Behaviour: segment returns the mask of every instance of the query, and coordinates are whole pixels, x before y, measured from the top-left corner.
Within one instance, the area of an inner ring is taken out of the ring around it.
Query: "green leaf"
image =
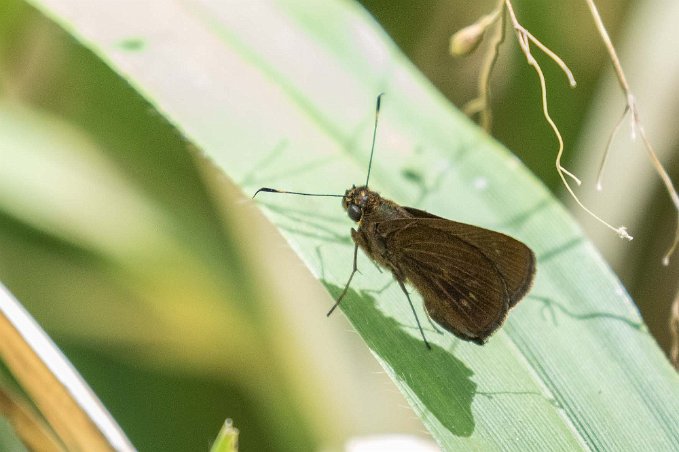
[[[231,420],[227,419],[220,430],[216,439],[210,450],[212,452],[238,452],[238,437],[239,433],[238,429],[234,427]]]
[[[261,185],[291,190],[342,194],[346,188],[365,179],[375,95],[385,90],[371,186],[401,204],[415,206],[449,218],[506,232],[528,243],[538,255],[537,281],[529,296],[515,308],[505,326],[483,348],[427,330],[434,349],[428,353],[418,335],[409,306],[388,273],[381,273],[363,257],[359,257],[360,274],[341,307],[439,443],[448,448],[664,450],[679,449],[679,380],[647,331],[624,289],[563,208],[511,154],[478,130],[429,85],[364,11],[347,1],[214,2],[197,0],[158,2],[85,2],[78,0],[34,0],[30,1],[107,62],[250,196]],[[351,223],[335,200],[263,194],[257,202],[309,268],[335,297],[350,273],[353,246],[348,235]]]

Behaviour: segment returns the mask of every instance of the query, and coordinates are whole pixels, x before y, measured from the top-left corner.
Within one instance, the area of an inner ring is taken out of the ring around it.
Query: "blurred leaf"
[[[150,134],[154,150],[130,138],[141,129],[124,127],[130,116],[147,120],[149,107],[129,91],[112,95],[107,85],[83,102],[90,123],[106,122],[108,135],[125,134],[123,142],[101,144],[101,136],[69,116],[0,98],[0,249],[0,278],[24,297],[40,321],[56,338],[140,448],[180,450],[209,436],[225,415],[234,416],[253,434],[243,441],[253,449],[264,450],[267,440],[297,448],[311,440],[307,423],[313,416],[295,394],[295,383],[285,372],[288,356],[273,355],[271,342],[284,343],[284,335],[272,328],[263,328],[261,298],[253,294],[253,282],[246,277],[248,265],[218,215],[193,166],[192,156],[170,127],[140,127]],[[161,185],[155,177],[131,182],[134,177],[115,161],[116,151],[123,146],[146,155],[162,149],[173,163],[152,161],[151,157],[122,156],[124,163],[173,178],[176,186],[166,195],[149,195]],[[102,81],[81,74],[93,70],[90,65],[78,57],[79,95]],[[119,102],[127,106],[125,119],[109,118],[108,102]],[[69,97],[60,84],[49,81],[55,97]],[[188,417],[178,429],[174,417],[179,413]],[[107,80],[122,84],[110,70]],[[151,416],[154,420],[152,429],[145,424]],[[79,48],[68,52],[82,54],[88,52]]]
[[[576,448],[669,450],[679,448],[679,381],[649,334],[621,286],[566,212],[516,160],[452,109],[410,65],[367,15],[349,1],[214,2],[205,0],[154,2],[84,2],[76,0],[32,0],[34,4],[88,46],[143,94],[155,107],[249,195],[262,185],[292,190],[337,193],[364,179],[375,94],[386,91],[371,184],[390,198],[455,219],[505,231],[527,242],[538,255],[538,278],[530,296],[516,307],[504,329],[482,348],[428,332],[435,350],[426,353],[400,290],[363,258],[359,262],[362,273],[341,307],[438,441],[449,448],[572,449]],[[276,225],[309,268],[335,294],[344,283],[351,266],[350,223],[335,201],[280,196],[258,199],[266,216]]]

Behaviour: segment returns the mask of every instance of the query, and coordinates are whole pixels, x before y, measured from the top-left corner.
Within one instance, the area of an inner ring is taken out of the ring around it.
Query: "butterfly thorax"
[[[347,211],[348,216],[354,221],[360,224],[367,221],[376,222],[407,217],[411,216],[402,208],[392,201],[381,197],[377,192],[371,190],[366,186],[357,187],[354,186],[346,191],[342,201],[343,208]]]

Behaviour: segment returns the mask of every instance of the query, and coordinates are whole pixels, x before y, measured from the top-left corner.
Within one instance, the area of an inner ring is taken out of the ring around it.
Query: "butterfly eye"
[[[362,216],[362,211],[360,207],[354,204],[351,204],[347,209],[348,216],[354,221],[356,222],[360,221],[360,220]]]

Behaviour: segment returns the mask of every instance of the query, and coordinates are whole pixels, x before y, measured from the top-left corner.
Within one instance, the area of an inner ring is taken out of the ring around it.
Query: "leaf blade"
[[[135,2],[123,10],[113,2],[87,6],[78,1],[34,0],[35,5],[52,15],[133,84],[159,110],[247,191],[252,192],[260,185],[281,184],[280,188],[301,190],[318,188],[341,194],[348,184],[363,179],[374,94],[388,90],[379,133],[373,180],[376,188],[395,200],[466,222],[501,230],[526,241],[538,254],[538,280],[531,294],[512,313],[505,329],[482,349],[444,337],[433,340],[439,348],[434,357],[417,352],[409,309],[395,287],[390,287],[376,299],[366,294],[389,281],[362,260],[364,274],[342,307],[441,444],[480,448],[489,446],[522,448],[537,444],[557,445],[561,448],[637,448],[652,445],[659,449],[679,446],[677,380],[619,283],[564,210],[507,152],[481,134],[442,100],[365,15],[350,3],[326,2],[327,11],[296,1],[242,7],[198,1],[168,3],[160,12],[149,3]],[[322,200],[277,199],[263,201],[264,210],[311,269],[332,291],[343,284],[351,263],[348,226],[337,206]],[[132,37],[144,43],[142,52],[120,47]],[[392,356],[394,343],[413,352]],[[440,372],[416,378],[418,370],[431,368]],[[654,384],[651,391],[642,383],[651,378]],[[636,418],[626,418],[632,407]]]

